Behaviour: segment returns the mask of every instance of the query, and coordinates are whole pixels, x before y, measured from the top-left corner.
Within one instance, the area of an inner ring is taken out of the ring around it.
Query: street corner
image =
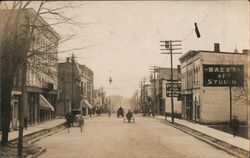
[[[32,154],[26,157],[27,158],[35,158],[44,153],[45,151],[46,153],[46,148],[44,147],[40,147],[40,148],[36,153],[32,153]]]

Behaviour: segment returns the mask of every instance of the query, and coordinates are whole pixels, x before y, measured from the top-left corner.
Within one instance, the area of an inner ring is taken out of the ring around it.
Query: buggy
[[[128,123],[130,123],[132,119],[133,123],[135,123],[135,118],[132,113],[133,112],[128,111],[130,112],[126,113],[126,117],[124,117],[124,124],[126,121],[126,119]]]
[[[80,123],[79,122],[82,117],[82,111],[78,109],[72,109],[72,111],[70,113],[71,117],[70,121],[72,126],[74,126],[76,123],[78,127],[79,125],[80,127]]]
[[[120,107],[117,111],[117,116],[119,119],[120,116],[124,117],[124,109]]]

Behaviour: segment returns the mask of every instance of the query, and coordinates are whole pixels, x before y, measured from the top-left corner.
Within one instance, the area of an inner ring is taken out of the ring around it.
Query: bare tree
[[[68,18],[62,14],[64,8],[73,8],[73,6],[69,4],[65,6],[59,5],[55,8],[47,7],[49,2],[43,1],[39,2],[38,9],[30,15],[29,23],[23,23],[20,19],[24,12],[26,12],[33,2],[29,1],[25,2],[21,1],[15,1],[10,4],[5,4],[8,2],[0,2],[1,8],[6,8],[8,13],[4,25],[1,25],[4,31],[0,32],[0,52],[1,58],[0,65],[1,75],[1,105],[2,139],[1,145],[6,145],[8,142],[8,135],[10,123],[11,103],[11,92],[13,88],[14,79],[17,73],[17,70],[21,69],[23,75],[21,79],[22,97],[22,103],[19,109],[20,113],[19,120],[19,146],[22,147],[23,123],[23,107],[27,105],[26,77],[26,73],[29,71],[39,79],[41,83],[45,83],[45,79],[40,74],[44,74],[53,80],[57,75],[57,59],[58,61],[57,52],[57,45],[73,38],[74,34],[60,41],[56,40],[49,43],[45,43],[35,46],[35,42],[40,38],[35,36],[38,30],[44,34],[47,34],[47,28],[53,25],[68,24],[79,25],[79,23],[75,22],[72,17]],[[44,21],[40,23],[42,15],[50,15],[55,19],[53,24],[49,24]],[[75,49],[85,49],[83,47]],[[21,150],[19,155],[22,155]],[[67,50],[62,52],[67,52]]]

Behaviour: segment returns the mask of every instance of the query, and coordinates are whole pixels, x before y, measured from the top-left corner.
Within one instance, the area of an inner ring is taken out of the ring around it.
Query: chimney
[[[220,44],[218,43],[214,43],[214,52],[220,52]]]
[[[66,59],[66,63],[69,63],[70,61],[70,57],[67,57]]]
[[[244,49],[242,50],[243,54],[248,54],[248,52],[250,52],[248,49]]]
[[[181,72],[181,65],[177,65],[177,71],[179,75]]]
[[[181,80],[181,65],[177,65],[177,80]]]

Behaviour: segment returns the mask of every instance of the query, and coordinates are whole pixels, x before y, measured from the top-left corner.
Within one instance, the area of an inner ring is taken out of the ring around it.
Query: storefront
[[[10,124],[10,129],[13,130],[17,129],[19,125],[18,112],[18,107],[20,106],[21,100],[21,92],[19,91],[13,90],[12,93],[11,107]]]
[[[42,122],[50,120],[53,118],[53,113],[55,110],[54,108],[47,100],[42,94],[39,94],[39,108],[40,122]]]
[[[247,57],[247,53],[243,53],[207,51],[189,51],[180,58],[181,64],[181,76],[182,106],[183,114],[185,119],[195,121],[206,124],[228,124],[231,120],[233,116],[236,116],[240,122],[245,123],[247,122],[247,104],[248,106],[246,90],[247,91],[248,68]]]

